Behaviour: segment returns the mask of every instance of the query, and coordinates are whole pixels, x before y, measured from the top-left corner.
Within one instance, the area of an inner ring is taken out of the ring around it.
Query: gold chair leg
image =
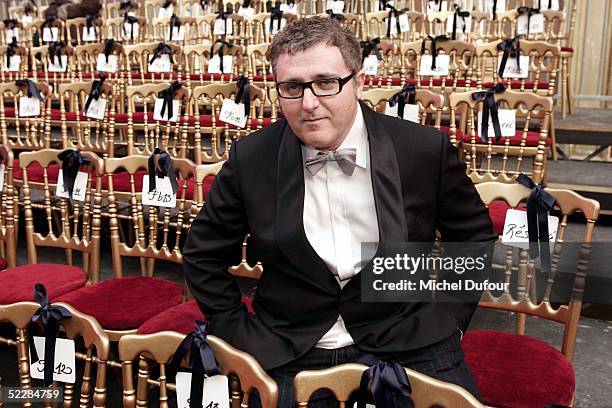
[[[148,387],[149,369],[149,365],[145,358],[141,355],[139,358],[138,383],[137,384],[137,396],[136,407],[148,407]]]
[[[568,91],[568,71],[567,73],[568,65],[567,58],[562,58],[561,73],[561,79],[562,77],[561,85],[561,108],[562,118],[566,120],[567,111],[568,107],[567,106],[569,100]]]
[[[557,161],[558,159],[556,140],[556,129],[555,118],[554,120],[555,114],[551,115],[550,126],[551,143],[552,157],[553,161]]]
[[[133,381],[133,373],[132,369],[133,361],[124,361],[122,364],[123,390],[123,404],[124,408],[134,408],[136,401],[136,390],[134,390]]]

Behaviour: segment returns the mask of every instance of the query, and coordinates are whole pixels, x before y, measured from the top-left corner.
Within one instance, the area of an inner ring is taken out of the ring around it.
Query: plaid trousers
[[[440,380],[459,385],[480,399],[480,394],[474,377],[466,363],[460,343],[461,335],[458,329],[455,334],[444,340],[429,346],[420,349],[403,352],[380,353],[375,356],[384,361],[394,361],[406,367]],[[277,382],[279,391],[278,408],[292,408],[298,406],[294,400],[293,380],[296,374],[303,370],[318,370],[341,364],[354,362],[365,354],[354,345],[336,349],[324,349],[314,348],[298,359],[287,364],[267,371],[270,376]],[[326,390],[318,390],[312,396],[307,407],[318,408],[327,408],[338,407],[338,403],[330,392]],[[259,399],[255,395],[249,402],[249,407],[261,407]],[[399,401],[394,407],[401,407]],[[353,402],[346,406],[352,408]],[[395,408],[393,407],[376,407],[380,408]]]

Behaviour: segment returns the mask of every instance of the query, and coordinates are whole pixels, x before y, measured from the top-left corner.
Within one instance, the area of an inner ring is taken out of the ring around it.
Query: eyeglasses
[[[337,95],[342,91],[343,86],[353,78],[356,72],[352,72],[349,76],[343,78],[337,77],[329,78],[325,78],[307,82],[284,81],[276,83],[276,88],[279,96],[286,99],[297,99],[303,97],[304,91],[308,87],[316,97],[323,97]]]

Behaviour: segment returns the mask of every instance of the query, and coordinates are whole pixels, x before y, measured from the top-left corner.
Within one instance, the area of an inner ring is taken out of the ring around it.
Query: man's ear
[[[361,99],[365,81],[365,74],[363,68],[355,75],[354,81],[355,79],[355,86],[357,99]]]

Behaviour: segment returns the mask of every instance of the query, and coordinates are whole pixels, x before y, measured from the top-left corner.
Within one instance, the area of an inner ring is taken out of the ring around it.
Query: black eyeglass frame
[[[303,97],[305,89],[310,89],[313,94],[318,97],[323,97],[334,96],[342,92],[343,86],[351,80],[355,76],[356,72],[352,71],[349,75],[343,78],[339,77],[322,78],[315,80],[306,82],[288,81],[284,81],[276,83],[276,89],[278,96],[284,99],[299,99]],[[318,95],[312,87],[312,84],[321,81],[328,81],[331,80],[337,80],[339,84],[339,89],[337,93],[326,95]],[[293,84],[300,85],[302,88],[302,93],[298,96],[293,97],[281,96],[280,85],[288,83]]]

